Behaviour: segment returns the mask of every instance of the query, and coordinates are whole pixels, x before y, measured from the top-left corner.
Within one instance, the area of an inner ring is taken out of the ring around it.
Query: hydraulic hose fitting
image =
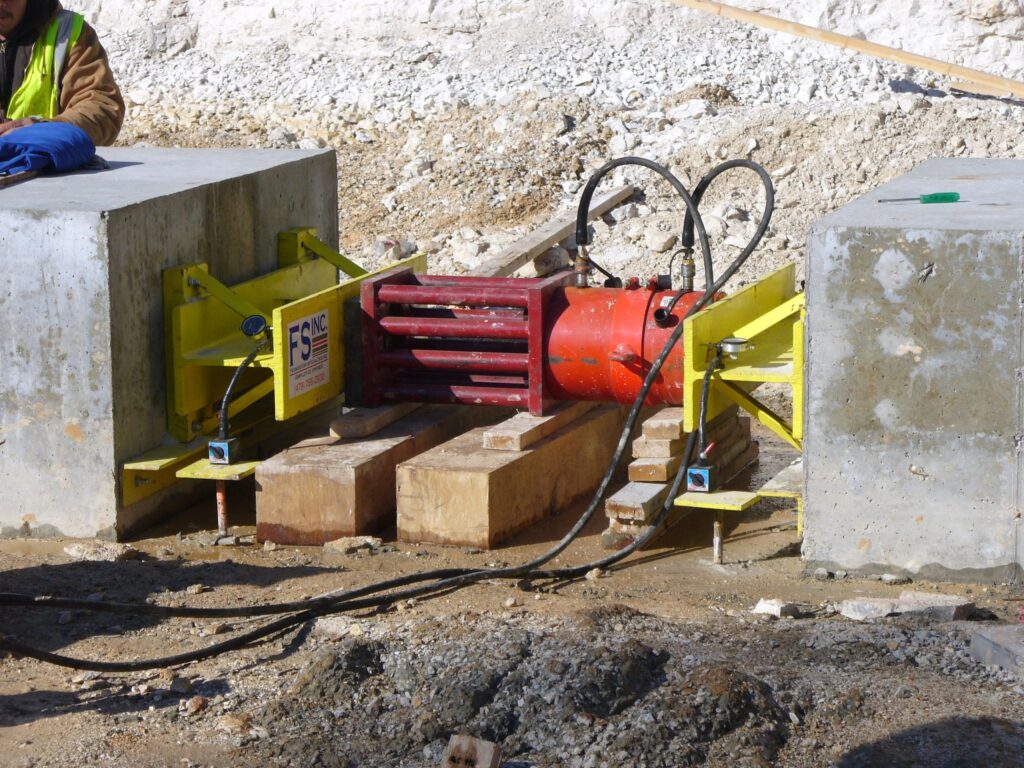
[[[577,255],[574,263],[575,285],[578,288],[587,288],[589,284],[590,262],[588,254],[588,249],[586,245],[580,244],[578,248]]]
[[[693,247],[688,248],[684,248],[680,271],[681,281],[680,290],[691,293],[694,289],[694,283],[696,272],[696,266],[693,257]]]

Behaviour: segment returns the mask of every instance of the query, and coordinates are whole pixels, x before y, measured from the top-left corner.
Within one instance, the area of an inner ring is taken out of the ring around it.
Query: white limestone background
[[[213,55],[229,56],[285,43],[295,51],[331,51],[352,55],[385,54],[397,44],[432,38],[443,48],[459,47],[485,27],[506,27],[510,43],[543,27],[550,16],[566,16],[579,21],[579,39],[565,38],[564,45],[572,46],[595,34],[614,44],[668,14],[691,13],[659,0],[429,0],[322,0],[223,0],[219,2],[191,0],[81,0],[70,3],[103,29],[133,37],[138,53],[162,54],[196,48]],[[797,4],[784,0],[731,0],[733,4],[1010,77],[1024,76],[1024,2],[1017,0],[806,0]],[[786,45],[786,36],[778,35],[779,45]]]

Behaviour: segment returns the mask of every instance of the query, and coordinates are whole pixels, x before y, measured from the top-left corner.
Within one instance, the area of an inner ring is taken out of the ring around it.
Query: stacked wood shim
[[[641,435],[633,442],[634,461],[629,465],[628,474],[630,482],[607,500],[605,508],[609,526],[604,536],[605,546],[617,548],[643,532],[660,514],[670,486],[682,462],[689,434],[682,432],[682,408],[666,408],[644,422]],[[723,485],[758,458],[758,444],[751,439],[751,426],[749,417],[739,415],[738,409],[734,405],[707,424],[708,443],[716,444],[709,458],[719,467],[719,478]],[[696,446],[689,461],[696,461]]]

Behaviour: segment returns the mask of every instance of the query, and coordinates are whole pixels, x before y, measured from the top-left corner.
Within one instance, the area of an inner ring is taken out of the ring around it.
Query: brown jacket
[[[61,92],[56,120],[73,124],[83,129],[97,146],[111,145],[117,137],[125,116],[125,105],[110,68],[107,56],[93,28],[86,23],[76,43],[68,52],[61,79]],[[34,46],[49,27],[62,8],[57,0],[29,0],[29,5],[18,36],[20,40],[13,80],[14,91],[19,87],[32,56]]]
[[[62,79],[62,87],[56,120],[73,124],[83,129],[98,147],[112,144],[117,137],[125,117],[125,104],[112,72],[105,52],[94,29],[86,22],[76,43],[68,53]]]

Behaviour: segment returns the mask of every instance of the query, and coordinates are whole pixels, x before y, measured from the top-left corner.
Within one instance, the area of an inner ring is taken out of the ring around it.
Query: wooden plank
[[[6,188],[17,184],[26,181],[33,179],[39,176],[40,171],[25,171],[23,172],[0,176],[0,189]]]
[[[668,458],[681,453],[685,448],[686,439],[680,438],[671,440],[663,439],[651,439],[642,435],[633,441],[632,454],[633,458]]]
[[[758,491],[760,495],[766,497],[773,497],[792,498],[802,496],[804,476],[802,458],[800,458],[779,472]]]
[[[538,442],[542,439],[566,426],[594,408],[598,404],[590,402],[566,403],[547,416],[535,416],[527,412],[522,412],[486,431],[483,436],[483,446],[488,449],[499,450],[522,451]]]
[[[398,534],[401,541],[446,544],[492,548],[535,523],[564,509],[569,504],[597,488],[610,460],[626,417],[618,405],[600,405],[578,420],[523,451],[483,450],[483,427],[467,433],[402,463],[398,468]]]
[[[606,515],[611,519],[617,519],[621,521],[646,521],[655,514],[662,506],[669,489],[668,484],[654,483],[630,482],[606,500],[605,507]]]
[[[331,422],[330,433],[334,438],[360,438],[369,436],[392,424],[421,406],[417,403],[401,403],[371,408],[354,408]]]
[[[663,409],[642,424],[642,436],[653,440],[674,439],[680,439],[687,436],[683,429],[683,409],[679,407],[671,407]],[[720,419],[738,414],[738,406],[730,405],[719,414]]]
[[[851,50],[868,55],[982,85],[1000,94],[1011,94],[1018,97],[1024,97],[1024,83],[1014,80],[993,75],[979,70],[968,68],[883,45],[760,13],[706,0],[668,0],[677,5],[759,26],[765,28]]]
[[[574,209],[561,215],[477,266],[469,274],[481,276],[508,276],[553,246],[575,233],[576,211]],[[635,188],[628,184],[611,191],[593,201],[590,210],[589,220],[593,220],[619,205],[634,194]]]
[[[634,482],[652,482],[657,483],[670,482],[674,477],[682,461],[682,455],[667,458],[646,458],[633,460],[628,468],[628,479]],[[720,452],[728,450],[741,434],[743,420],[732,414],[723,414],[708,425],[708,441],[716,443],[716,450]],[[749,419],[746,419],[748,433],[749,437]]]
[[[395,507],[395,468],[401,462],[442,443],[465,430],[493,422],[508,413],[504,408],[439,406],[424,406],[368,438],[341,440],[328,436],[307,439],[263,462],[256,471],[257,540],[286,544],[317,545],[345,536],[364,535],[393,524]]]

